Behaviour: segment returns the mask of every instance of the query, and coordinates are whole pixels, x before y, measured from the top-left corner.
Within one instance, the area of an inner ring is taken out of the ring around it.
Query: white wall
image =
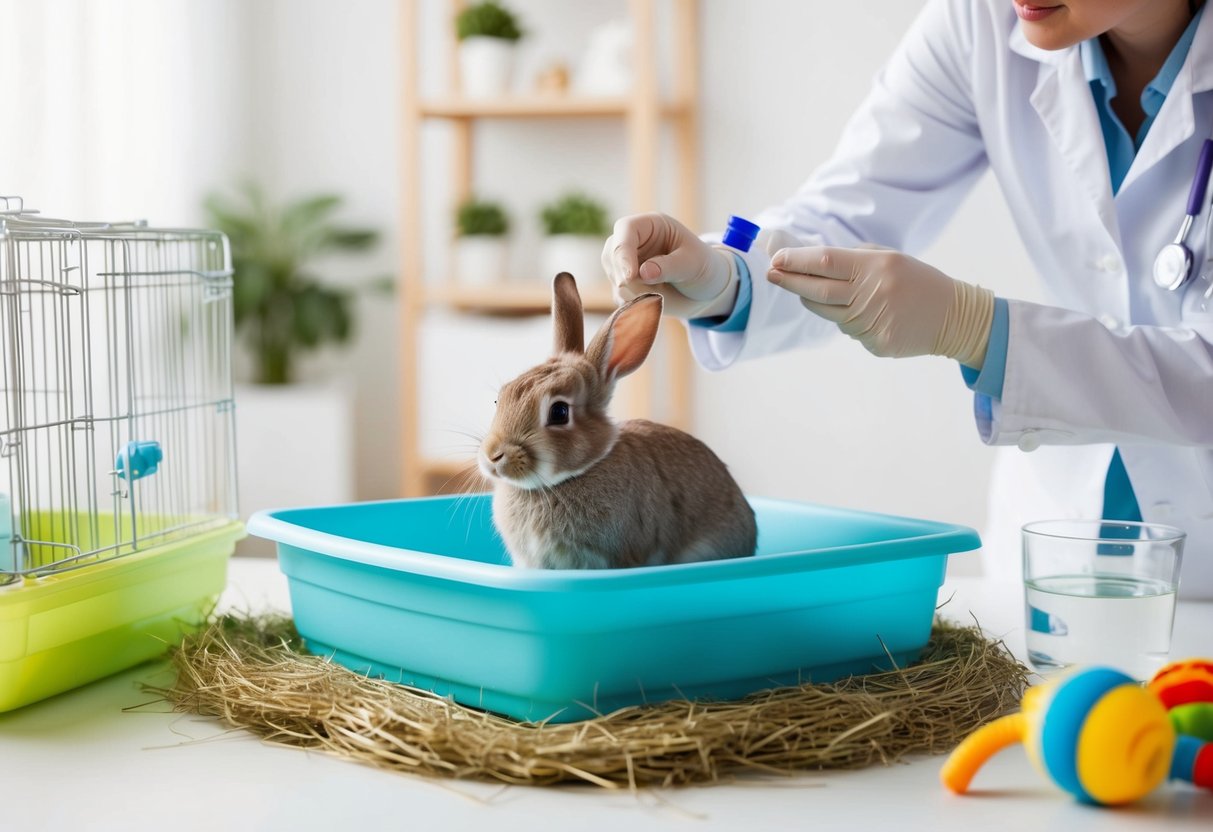
[[[348,196],[346,218],[383,229],[385,244],[368,260],[333,263],[337,280],[396,270],[399,223],[399,30],[396,0],[264,0],[212,3],[59,0],[35,6],[59,15],[87,48],[109,50],[122,70],[106,79],[128,85],[116,109],[102,113],[86,92],[63,97],[72,58],[54,49],[48,22],[30,21],[32,5],[0,0],[0,52],[19,48],[38,83],[7,85],[6,115],[33,127],[0,140],[0,192],[22,190],[56,212],[110,216],[140,213],[160,222],[197,221],[200,194],[249,175],[284,197],[329,188]],[[991,453],[978,442],[970,415],[970,398],[953,363],[940,359],[880,360],[841,337],[824,348],[696,376],[696,431],[724,457],[749,491],[982,526]],[[787,193],[829,154],[840,129],[921,4],[890,0],[849,3],[800,0],[701,0],[702,112],[701,217],[718,224],[730,213],[751,214]],[[602,196],[616,213],[627,208],[623,128],[617,123],[555,123],[486,125],[478,134],[478,191],[505,200],[517,217],[514,272],[533,274],[537,206],[570,184]],[[426,369],[434,407],[422,425],[426,446],[443,451],[469,447],[471,440],[450,431],[484,429],[495,385],[548,349],[543,323],[521,323],[517,346],[501,350],[500,325],[469,320],[430,332]],[[358,497],[392,496],[398,472],[397,358],[394,303],[378,299],[362,305],[362,337],[354,350],[308,363],[307,376],[343,372],[356,387]],[[954,275],[1021,298],[1039,291],[996,189],[987,178],[924,258]],[[536,67],[556,56],[575,61],[593,25],[624,13],[623,0],[512,0],[527,29],[519,85],[527,87]],[[427,131],[426,202],[422,225],[433,278],[444,266],[450,212],[441,127]],[[423,82],[432,93],[445,89],[445,2],[424,0],[427,35],[419,47]],[[61,140],[72,148],[65,168],[57,157]],[[114,119],[134,114],[138,132]]]
[[[254,48],[241,0],[218,0],[202,3],[185,0],[46,0],[36,3],[0,0],[0,77],[4,83],[0,138],[0,193],[23,195],[27,205],[57,217],[108,220],[146,218],[158,224],[186,224],[200,220],[199,201],[208,189],[231,178],[242,166],[242,150],[248,146],[250,99],[241,94],[248,56]]]
[[[336,3],[313,0],[257,0],[249,5],[249,26],[254,48],[246,94],[252,102],[252,139],[246,152],[246,174],[265,184],[270,193],[286,198],[322,191],[343,195],[347,202],[338,216],[342,222],[377,228],[382,234],[381,244],[368,254],[334,258],[323,265],[325,278],[353,285],[376,275],[396,275],[399,251],[399,21],[394,0],[346,0]],[[354,347],[340,353],[327,352],[302,363],[301,377],[310,380],[340,376],[354,389],[356,496],[362,499],[395,496],[399,470],[396,321],[396,299],[363,293],[357,307],[358,335]]]

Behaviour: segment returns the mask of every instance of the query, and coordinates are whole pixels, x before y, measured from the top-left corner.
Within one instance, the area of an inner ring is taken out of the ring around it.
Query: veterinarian
[[[880,357],[943,355],[959,361],[963,380],[973,391],[976,423],[983,442],[1012,447],[996,461],[987,538],[1006,554],[987,568],[1006,574],[1018,569],[1019,528],[1027,521],[1064,516],[1152,521],[1177,526],[1188,533],[1180,596],[1213,598],[1213,303],[1206,265],[1210,197],[1198,168],[1205,140],[1213,137],[1213,20],[1199,0],[932,0],[909,31],[843,132],[836,151],[786,202],[752,218],[766,231],[744,257],[707,243],[669,216],[648,213],[620,219],[604,248],[603,260],[620,300],[654,289],[665,294],[667,312],[689,319],[693,354],[707,369],[812,343],[838,328]],[[954,278],[911,256],[929,245],[987,167],[996,175],[1030,257],[1052,297],[1049,306],[1002,298],[977,285],[981,274]],[[1191,269],[1186,266],[1176,240],[1192,251]]]

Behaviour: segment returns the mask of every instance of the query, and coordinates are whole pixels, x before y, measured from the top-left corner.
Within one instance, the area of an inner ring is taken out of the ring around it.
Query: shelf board
[[[622,97],[592,98],[551,94],[495,99],[468,99],[453,97],[426,100],[419,104],[422,117],[453,119],[497,118],[536,118],[625,117],[632,109],[632,100]],[[681,102],[664,102],[659,107],[661,114],[667,116],[679,115],[688,109]]]
[[[547,282],[519,280],[515,282],[498,283],[481,286],[452,284],[448,286],[432,286],[427,288],[427,302],[447,306],[457,311],[515,315],[546,314],[551,310],[551,287]],[[585,311],[602,313],[614,310],[616,306],[605,280],[601,280],[598,284],[591,287],[579,287]]]

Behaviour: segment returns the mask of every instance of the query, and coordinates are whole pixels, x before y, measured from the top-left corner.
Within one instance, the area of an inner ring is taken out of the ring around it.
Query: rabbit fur
[[[479,470],[493,483],[493,520],[516,567],[585,569],[631,567],[748,556],[755,551],[757,534],[753,511],[722,461],[704,443],[675,428],[640,419],[616,422],[606,413],[616,382],[642,365],[656,339],[662,311],[661,294],[642,294],[615,310],[586,347],[582,303],[573,276],[563,271],[553,281],[554,355],[501,387],[495,417],[478,453]]]

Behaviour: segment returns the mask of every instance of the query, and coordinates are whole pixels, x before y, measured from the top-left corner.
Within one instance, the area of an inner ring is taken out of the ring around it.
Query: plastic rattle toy
[[[996,752],[1009,745],[1022,741],[1034,765],[1064,790],[1084,802],[1107,805],[1123,804],[1144,796],[1169,776],[1206,788],[1213,788],[1213,744],[1177,733],[1159,696],[1135,682],[1131,677],[1114,669],[1095,667],[1073,673],[1026,691],[1019,713],[1004,716],[974,732],[957,747],[940,771],[943,784],[954,793],[964,793],[979,768]]]
[[[1168,711],[1171,722],[1177,733],[1213,742],[1213,659],[1189,659],[1172,663],[1159,670],[1148,684],[1148,689],[1155,693]]]

